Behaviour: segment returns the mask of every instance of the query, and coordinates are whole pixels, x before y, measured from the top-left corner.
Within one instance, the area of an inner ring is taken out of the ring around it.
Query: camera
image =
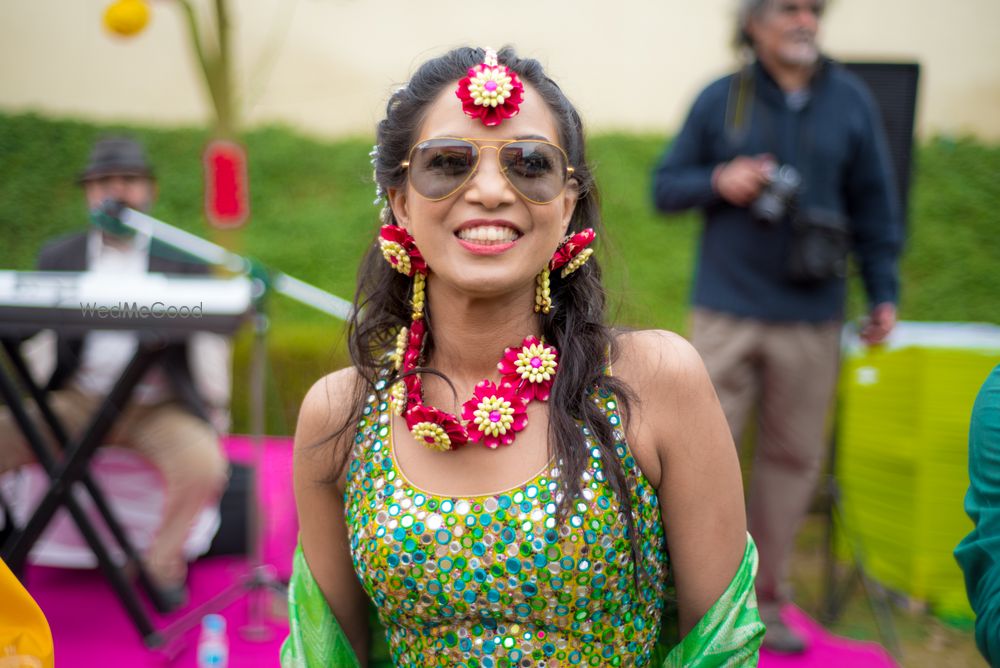
[[[769,182],[758,197],[750,204],[750,211],[754,218],[765,223],[773,225],[779,223],[789,214],[795,205],[802,181],[800,173],[791,165],[785,164],[773,169]]]
[[[788,277],[795,283],[809,283],[837,278],[844,278],[847,273],[847,258],[851,243],[851,233],[848,219],[843,215],[835,211],[819,208],[808,208],[796,212],[792,220],[792,237],[790,242],[788,262]]]

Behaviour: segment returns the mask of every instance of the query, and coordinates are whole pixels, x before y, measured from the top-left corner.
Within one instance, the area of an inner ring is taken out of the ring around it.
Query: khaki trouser
[[[114,424],[103,442],[133,449],[147,458],[160,472],[164,480],[164,517],[146,556],[151,574],[162,583],[174,584],[185,576],[186,570],[183,546],[195,518],[204,506],[217,500],[225,487],[228,473],[228,464],[214,429],[174,401],[149,406],[130,404]],[[89,424],[102,399],[70,389],[49,393],[49,404],[71,439],[76,439]],[[0,474],[34,461],[34,457],[8,408],[0,406]],[[32,403],[26,408],[35,425],[42,425],[37,407]],[[48,436],[49,428],[45,425],[38,430]]]
[[[786,600],[785,576],[798,529],[808,509],[826,453],[827,422],[839,366],[840,321],[771,323],[696,308],[693,314],[692,342],[704,360],[738,446],[751,408],[757,408],[758,428],[748,496],[748,527],[759,549],[759,568],[756,588],[761,604]]]

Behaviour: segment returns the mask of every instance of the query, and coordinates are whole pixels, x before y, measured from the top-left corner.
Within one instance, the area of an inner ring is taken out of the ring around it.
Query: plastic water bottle
[[[227,668],[229,649],[225,618],[218,614],[207,614],[202,619],[201,632],[197,647],[197,668]]]

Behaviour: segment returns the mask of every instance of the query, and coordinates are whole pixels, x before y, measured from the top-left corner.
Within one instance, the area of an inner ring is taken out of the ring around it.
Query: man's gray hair
[[[746,30],[750,18],[759,14],[770,4],[776,0],[738,0],[736,32],[734,41],[737,48],[753,48],[752,40]],[[827,3],[826,0],[816,0],[820,10],[824,10]]]

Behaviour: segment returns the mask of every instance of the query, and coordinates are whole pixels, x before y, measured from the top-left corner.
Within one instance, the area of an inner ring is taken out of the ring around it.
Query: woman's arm
[[[688,633],[724,592],[739,568],[747,545],[745,508],[739,464],[731,433],[713,387],[699,355],[687,341],[675,334],[659,330],[623,334],[621,358],[615,362],[615,374],[631,386],[638,399],[628,424],[629,444],[645,476],[657,489],[676,587],[681,638]]]
[[[333,463],[347,456],[347,450],[352,446],[354,433],[351,427],[331,441],[324,440],[344,423],[351,406],[356,373],[353,369],[345,369],[319,380],[308,392],[301,407],[295,437],[293,480],[303,555],[331,610],[350,642],[361,666],[367,665],[369,636],[367,607],[368,599],[353,569],[345,520],[344,489],[346,482],[346,465],[335,485],[325,480],[330,474]]]

